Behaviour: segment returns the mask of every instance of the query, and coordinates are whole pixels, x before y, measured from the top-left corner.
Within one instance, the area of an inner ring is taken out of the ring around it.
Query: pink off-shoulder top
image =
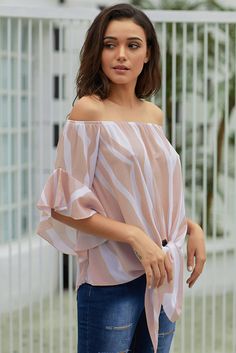
[[[91,234],[76,230],[52,218],[51,213],[52,208],[58,212],[76,219],[82,219],[87,218],[97,213],[121,222],[138,226],[157,244],[162,248],[162,240],[167,238],[168,244],[163,249],[170,252],[173,263],[174,277],[172,284],[166,282],[159,288],[145,289],[145,307],[148,327],[153,345],[156,350],[158,339],[158,321],[161,304],[171,321],[176,321],[181,311],[183,295],[183,245],[187,229],[182,182],[181,165],[179,156],[166,137],[163,128],[158,124],[133,121],[80,121],[66,120],[57,148],[57,155],[54,170],[46,182],[37,206],[40,210],[40,221],[36,232],[63,253],[75,255],[77,259],[77,288],[85,282],[95,285],[113,285],[130,281],[144,274],[144,268],[128,244],[110,240]]]

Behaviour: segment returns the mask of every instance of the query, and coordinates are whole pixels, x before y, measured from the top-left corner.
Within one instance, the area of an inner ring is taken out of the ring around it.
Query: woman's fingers
[[[191,276],[186,281],[190,288],[192,287],[202,272],[203,270],[204,265],[206,261],[206,253],[205,244],[204,233],[202,229],[199,225],[195,223],[190,220],[188,220],[188,224],[190,225],[189,230],[189,235],[187,239],[187,267],[189,272],[191,272]]]
[[[157,287],[159,287],[162,285],[163,285],[165,279],[167,276],[167,281],[170,283],[173,279],[173,269],[172,262],[170,258],[170,254],[167,252],[162,260],[162,258],[161,258],[156,262],[151,264],[151,266],[153,273],[153,285]]]
[[[171,259],[169,259],[167,254],[148,237],[146,236],[144,237],[139,237],[139,241],[132,246],[134,252],[136,256],[142,264],[144,268],[146,275],[146,282],[149,289],[152,285],[155,287],[160,287],[164,282],[167,275],[168,282],[172,280],[172,266]]]
[[[157,287],[160,287],[164,282],[166,275],[166,273],[164,263],[164,257],[163,260],[159,261],[159,268],[160,276],[159,281]]]
[[[170,255],[169,252],[167,252],[165,257],[164,266],[165,264],[165,269],[167,276],[167,281],[170,282],[173,280],[173,270],[172,263],[170,259]]]
[[[159,268],[157,264],[157,263],[153,264],[152,263],[153,279],[153,285],[154,287],[158,287],[161,275],[160,272]]]
[[[202,273],[205,262],[205,257],[196,256],[196,264],[193,271],[191,275],[187,280],[186,282],[189,286],[190,289],[194,284],[200,275]]]
[[[148,266],[148,270],[146,270],[146,272],[148,275],[150,279],[151,283],[152,286],[152,283],[154,287],[160,287],[164,282],[166,276],[166,272],[164,263],[164,259],[159,259],[158,261],[154,261]],[[151,276],[150,273],[150,269],[151,271]]]
[[[149,289],[151,288],[153,280],[153,274],[151,266],[147,266],[147,268],[145,268],[146,276],[146,282]]]

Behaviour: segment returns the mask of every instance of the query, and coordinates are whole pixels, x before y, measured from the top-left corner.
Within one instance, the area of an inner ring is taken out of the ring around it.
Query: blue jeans
[[[85,283],[78,288],[77,295],[78,323],[78,348],[77,353],[154,353],[150,337],[147,326],[144,305],[144,299],[146,283],[146,278],[145,274],[138,278],[123,284],[108,286],[95,286]],[[161,308],[159,323],[158,353],[167,353],[169,352],[175,328],[175,324],[168,319],[162,307]]]

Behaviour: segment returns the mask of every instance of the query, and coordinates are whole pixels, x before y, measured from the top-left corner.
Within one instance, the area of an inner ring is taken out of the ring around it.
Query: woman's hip
[[[78,353],[112,352],[112,350],[117,351],[128,352],[137,323],[144,308],[144,299],[146,283],[145,275],[144,275],[130,282],[113,286],[95,286],[85,283],[78,288],[77,295],[78,319]]]
[[[144,304],[144,300],[146,285],[146,278],[145,274],[132,281],[114,286],[95,286],[85,283],[78,288],[77,295],[78,321],[78,353],[120,352],[139,353],[153,353],[152,345],[147,326]],[[158,353],[165,353],[169,352],[169,348],[173,337],[175,324],[171,323],[165,314],[163,308],[161,308],[159,323],[159,336]]]

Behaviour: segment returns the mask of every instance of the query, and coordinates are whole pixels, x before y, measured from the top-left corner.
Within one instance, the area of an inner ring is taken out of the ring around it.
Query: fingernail
[[[189,272],[192,272],[193,269],[192,266],[188,266],[188,268],[187,268]]]
[[[149,285],[148,288],[151,289],[151,285]]]

